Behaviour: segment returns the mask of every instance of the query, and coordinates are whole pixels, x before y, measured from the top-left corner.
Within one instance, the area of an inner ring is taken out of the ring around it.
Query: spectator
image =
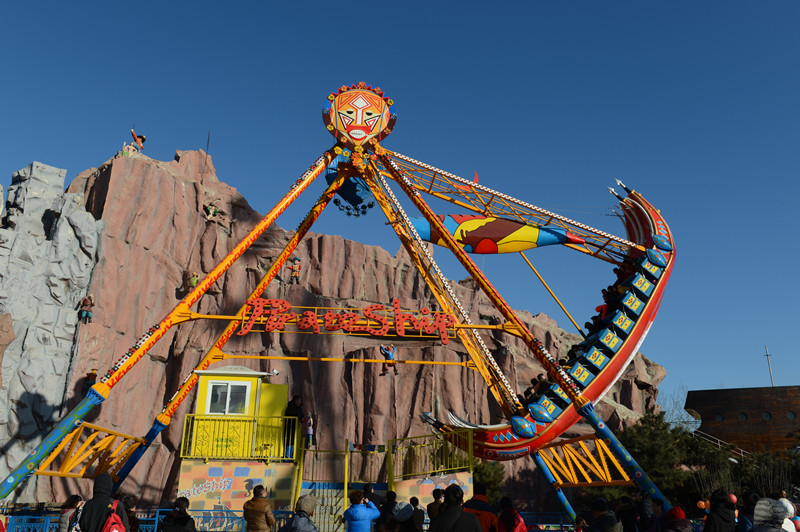
[[[269,531],[275,522],[271,507],[265,496],[266,491],[263,485],[258,485],[253,488],[253,497],[244,503],[243,510],[246,532],[260,532]]]
[[[672,507],[666,514],[665,532],[692,532],[692,524],[690,520],[686,518],[685,513],[680,507]]]
[[[620,504],[617,508],[616,515],[623,528],[623,532],[640,532],[637,519],[638,515],[635,503],[631,497],[623,496],[620,500]]]
[[[130,527],[130,532],[138,532],[140,524],[139,518],[135,515],[135,511],[138,504],[138,499],[135,495],[126,494],[121,497],[122,504],[124,504]]]
[[[83,298],[80,303],[79,314],[79,320],[84,324],[92,322],[92,310],[95,305],[93,294],[89,294],[88,296]]]
[[[710,501],[710,510],[706,518],[704,528],[704,532],[735,532],[736,524],[736,518],[734,508],[729,495],[725,490],[717,489],[711,494]]]
[[[794,523],[791,519],[795,516],[795,509],[792,503],[785,497],[781,497],[779,500],[784,507],[786,511],[787,515],[782,526],[783,530],[789,532],[796,532],[797,528],[796,530]]]
[[[666,524],[666,515],[664,511],[664,504],[663,500],[654,497],[651,502],[653,512],[648,523],[647,532],[663,532]]]
[[[295,513],[289,521],[280,528],[278,532],[318,532],[317,528],[311,519],[314,515],[317,499],[315,496],[306,494],[298,498],[295,508]]]
[[[443,503],[443,498],[444,490],[439,488],[435,488],[432,492],[433,501],[427,505],[427,511],[428,517],[431,523],[437,517],[440,510],[440,508]]]
[[[499,532],[527,532],[527,528],[521,515],[513,506],[512,500],[507,496],[502,498],[499,502],[501,513],[498,520],[499,526]]]
[[[483,532],[497,532],[499,527],[497,515],[492,506],[488,501],[486,494],[487,488],[485,484],[480,482],[476,482],[473,487],[474,493],[473,497],[468,501],[463,504],[463,510],[474,514],[477,516],[483,530]]]
[[[757,501],[754,511],[754,523],[753,532],[782,532],[782,526],[787,514],[786,510],[779,501],[769,498],[762,498]]]
[[[378,526],[382,524],[387,523],[392,519],[393,511],[396,505],[397,505],[396,494],[394,491],[387,491],[385,500],[384,501],[380,508],[380,516],[377,522]]]
[[[372,521],[380,517],[380,512],[373,502],[367,498],[366,494],[358,489],[349,493],[349,498],[351,505],[344,513],[344,518],[346,522],[346,526],[347,532],[369,532],[371,527]]]
[[[378,494],[374,493],[372,484],[368,483],[364,485],[363,490],[364,496],[372,502],[377,507],[375,508],[380,508],[383,502],[383,498]]]
[[[195,520],[188,514],[187,510],[189,506],[189,500],[185,497],[178,497],[175,502],[173,510],[168,513],[159,525],[159,532],[196,532]]]
[[[311,413],[307,413],[304,419],[304,429],[306,437],[306,445],[305,445],[307,449],[311,447],[313,443],[314,437],[314,433],[313,418]]]
[[[649,493],[646,491],[640,491],[637,496],[636,500],[636,504],[638,516],[639,530],[642,531],[646,531],[650,523],[653,516],[653,505]]]
[[[70,522],[72,518],[76,513],[79,507],[83,506],[83,500],[81,496],[76,494],[73,494],[63,503],[59,519],[59,525],[58,532],[68,532],[70,528]]]
[[[591,510],[592,516],[589,522],[588,532],[622,532],[622,524],[616,518],[613,512],[609,509],[607,500],[601,497],[594,500],[591,505]]]
[[[103,473],[96,478],[94,483],[92,499],[88,500],[83,506],[79,523],[81,532],[101,532],[105,524],[107,518],[110,514],[109,510],[113,508],[114,502],[117,502],[115,511],[120,518],[127,532],[130,528],[124,504],[117,501],[112,501],[111,495],[113,488],[113,481],[111,477],[108,473]]]
[[[416,532],[416,527],[413,520],[413,516],[414,510],[411,504],[406,502],[396,502],[392,509],[391,517],[383,523],[379,529],[382,532]]]
[[[412,520],[414,524],[417,531],[422,531],[425,518],[425,511],[421,508],[419,500],[417,497],[412,497],[408,500],[413,509]]]
[[[452,484],[444,490],[444,505],[441,507],[437,517],[430,525],[429,532],[446,532],[450,531],[467,532],[483,532],[482,528],[477,516],[463,510],[463,490],[456,484]]]
[[[302,407],[302,399],[300,395],[294,395],[292,399],[287,405],[284,415],[287,419],[284,420],[284,439],[285,451],[284,456],[290,458],[294,456],[294,450],[295,438],[300,421],[305,416]]]
[[[754,514],[755,506],[759,499],[759,495],[752,491],[743,493],[741,501],[743,503],[743,507],[739,511],[736,532],[750,532],[754,526]]]

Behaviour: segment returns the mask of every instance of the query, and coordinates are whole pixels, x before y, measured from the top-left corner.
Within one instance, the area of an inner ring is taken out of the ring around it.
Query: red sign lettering
[[[386,336],[392,327],[392,321],[384,314],[386,310],[384,305],[376,304],[370,305],[363,310],[361,315],[351,311],[340,312],[329,310],[321,315],[312,310],[305,310],[299,316],[297,312],[291,312],[291,303],[280,299],[267,299],[256,297],[245,302],[252,308],[249,317],[236,334],[241,336],[249,333],[257,322],[264,325],[264,332],[283,331],[287,323],[294,323],[299,330],[311,330],[315,333],[320,333],[322,325],[326,331],[342,331],[348,333],[364,333],[374,336]],[[429,335],[438,333],[443,344],[449,343],[448,330],[457,324],[455,317],[446,313],[432,312],[427,307],[420,310],[421,317],[416,317],[412,312],[405,312],[400,309],[399,302],[396,298],[393,302],[393,326],[398,336],[405,337],[408,330]]]

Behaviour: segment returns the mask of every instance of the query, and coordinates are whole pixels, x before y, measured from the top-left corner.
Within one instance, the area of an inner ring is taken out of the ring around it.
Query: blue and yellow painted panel
[[[610,324],[616,328],[619,332],[623,334],[628,335],[633,327],[634,321],[628,318],[622,311],[618,310],[611,316]]]
[[[637,298],[632,292],[629,291],[622,295],[621,301],[622,305],[638,316],[644,308],[644,302]]]
[[[622,339],[615,334],[610,328],[600,330],[596,335],[593,335],[597,342],[609,349],[611,352],[616,353],[623,343]]]
[[[649,281],[641,274],[636,274],[633,279],[631,284],[636,292],[641,296],[645,298],[649,298],[653,291],[654,285]]]
[[[594,366],[597,370],[601,370],[608,364],[609,360],[608,356],[607,356],[598,349],[596,347],[592,347],[588,354],[586,354],[584,358]]]
[[[640,266],[646,273],[650,277],[655,280],[659,279],[663,271],[663,269],[659,267],[647,260],[647,258],[643,258]]]
[[[562,408],[546,397],[539,398],[539,403],[548,413],[551,417],[555,419],[563,410]]]
[[[594,378],[594,374],[585,367],[576,362],[568,374],[571,376],[583,387],[587,386]]]
[[[554,384],[551,388],[555,393],[561,399],[568,404],[571,402],[571,401],[568,395],[556,384]]]

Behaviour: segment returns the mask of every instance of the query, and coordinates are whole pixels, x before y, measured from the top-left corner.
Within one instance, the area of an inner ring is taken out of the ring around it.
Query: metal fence
[[[58,532],[59,513],[53,511],[43,511],[39,509],[17,509],[8,518],[7,532]],[[244,532],[245,528],[242,512],[227,510],[219,511],[189,510],[189,514],[194,518],[197,530],[203,532]],[[522,515],[528,530],[570,532],[574,530],[573,523],[566,514],[556,513],[543,513],[523,512]],[[135,513],[139,519],[139,532],[157,532],[158,524],[170,510],[139,510]],[[324,523],[316,516],[315,522],[320,530],[336,531],[344,529],[341,520]],[[272,530],[277,530],[291,518],[294,513],[285,511],[274,511],[276,523]],[[428,530],[429,522],[426,515],[424,530]]]
[[[8,523],[7,532],[58,532],[60,512],[49,511],[45,512],[40,510],[23,508],[15,510],[8,515]],[[189,515],[194,519],[197,531],[205,532],[241,532],[245,530],[244,518],[241,511],[223,510],[188,510]],[[139,532],[157,532],[158,525],[172,509],[160,509],[158,510],[137,510],[135,514],[139,521]],[[273,511],[276,521],[274,531],[287,522],[293,514],[286,511]]]
[[[443,434],[431,434],[394,440],[390,440],[389,467],[388,474],[392,480],[400,480],[424,476],[451,473],[461,471],[472,471],[473,464],[472,445],[472,430],[466,429]]]

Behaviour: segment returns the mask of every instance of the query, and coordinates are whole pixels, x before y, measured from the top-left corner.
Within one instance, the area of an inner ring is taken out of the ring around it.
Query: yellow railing
[[[434,434],[391,440],[389,448],[388,474],[390,481],[425,476],[463,471],[472,471],[473,464],[472,443],[472,430],[465,429],[444,434]],[[462,449],[469,449],[468,453]]]
[[[346,478],[348,482],[383,482],[386,477],[386,450],[376,451],[370,451],[357,449],[346,451],[312,450],[310,449],[305,451],[304,462],[303,480],[309,482],[341,482]]]
[[[300,424],[298,418],[288,417],[214,416],[187,414],[185,419],[181,450],[181,458],[198,459],[228,459],[280,461],[294,461],[299,455],[299,447],[302,443],[300,435]]]

